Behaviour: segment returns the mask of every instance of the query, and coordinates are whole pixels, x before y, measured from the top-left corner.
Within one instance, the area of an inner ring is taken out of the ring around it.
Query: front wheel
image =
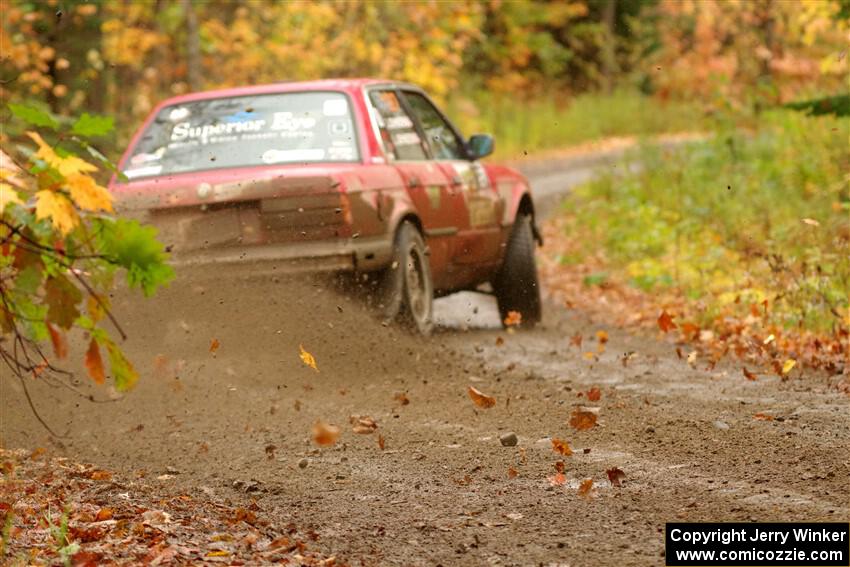
[[[429,335],[433,327],[433,300],[434,292],[429,262],[424,241],[419,231],[412,223],[406,221],[401,224],[396,234],[392,262],[382,275],[379,293],[379,308],[385,321],[399,321],[406,326],[424,335]]]
[[[496,277],[492,282],[501,318],[503,322],[509,317],[509,313],[513,311],[521,314],[521,322],[523,326],[532,327],[541,320],[542,314],[540,290],[535,260],[535,245],[531,216],[526,214],[517,215],[507,246],[503,263]]]

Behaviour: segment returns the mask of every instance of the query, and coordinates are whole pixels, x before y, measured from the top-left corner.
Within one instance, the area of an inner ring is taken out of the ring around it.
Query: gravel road
[[[707,372],[678,358],[671,343],[609,329],[604,352],[590,360],[582,352],[595,349],[599,327],[579,311],[549,305],[542,326],[530,332],[503,332],[491,298],[478,294],[462,293],[439,301],[438,313],[443,329],[427,340],[380,325],[354,301],[328,289],[320,282],[188,270],[149,303],[117,295],[114,309],[131,336],[125,347],[143,376],[137,388],[123,398],[79,384],[105,402],[93,403],[34,382],[31,391],[42,414],[65,437],[52,441],[28,411],[17,383],[0,379],[0,441],[5,447],[47,447],[51,452],[136,475],[141,483],[197,497],[256,503],[268,518],[319,534],[313,547],[352,565],[663,565],[663,528],[666,521],[847,521],[850,517],[850,401],[829,390],[826,377],[810,374],[784,383],[771,376],[748,382],[733,363]],[[558,197],[615,154],[525,166],[540,194],[544,217]],[[310,426],[319,419],[342,427],[339,443],[320,450],[310,441]],[[595,427],[579,432],[569,425],[571,413],[586,405],[599,416]],[[466,394],[470,385],[496,398],[495,408],[478,409]],[[370,415],[379,426],[373,434],[354,434],[350,417]],[[299,344],[316,356],[319,373],[300,363]],[[574,454],[563,457],[552,450],[551,438],[567,440]],[[612,487],[605,472],[616,467],[626,473],[621,486]],[[498,439],[509,432],[518,436],[517,446],[503,446]],[[593,489],[582,497],[577,487],[592,478]],[[583,350],[570,345],[569,336],[582,334]],[[585,392],[598,387],[602,397],[590,402]],[[213,338],[222,346],[213,354],[208,349]],[[565,477],[555,477],[561,460]]]

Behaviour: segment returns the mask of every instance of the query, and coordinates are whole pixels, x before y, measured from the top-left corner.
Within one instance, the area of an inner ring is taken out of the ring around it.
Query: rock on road
[[[66,437],[52,441],[27,410],[18,383],[0,379],[0,441],[6,447],[47,447],[55,453],[128,473],[147,472],[140,480],[170,493],[256,503],[267,518],[317,533],[313,547],[352,565],[661,565],[665,521],[846,521],[850,516],[850,400],[828,390],[824,378],[810,374],[784,383],[771,376],[748,382],[732,360],[710,371],[691,367],[677,357],[672,344],[611,329],[604,353],[589,361],[567,338],[578,332],[592,351],[597,327],[580,313],[549,305],[542,326],[530,332],[503,332],[489,297],[463,293],[440,301],[440,318],[450,329],[424,340],[377,324],[359,305],[316,282],[198,272],[182,272],[175,283],[148,303],[120,293],[114,300],[115,310],[131,337],[125,347],[144,377],[134,391],[112,402],[94,404],[34,381],[30,390],[44,418]],[[567,162],[530,175],[558,195],[596,166]],[[343,428],[336,446],[319,449],[310,440],[310,428],[318,419]],[[596,427],[578,432],[568,424],[573,411],[585,405],[598,414]],[[498,400],[492,409],[477,408],[466,393],[470,385]],[[379,426],[373,434],[355,434],[349,417],[370,416]],[[565,457],[552,451],[551,438],[567,440],[574,454]],[[319,373],[301,364],[299,344],[315,356]],[[605,471],[617,467],[626,474],[620,487],[611,486]],[[108,390],[90,388],[81,374],[78,387],[109,399]],[[593,489],[584,497],[577,492],[580,481],[593,478]],[[517,446],[503,446],[500,437],[512,431]],[[598,386],[601,399],[588,401],[585,391]],[[557,461],[563,461],[564,479],[555,478]],[[208,351],[212,338],[221,344],[215,354]],[[635,353],[624,367],[622,354]]]

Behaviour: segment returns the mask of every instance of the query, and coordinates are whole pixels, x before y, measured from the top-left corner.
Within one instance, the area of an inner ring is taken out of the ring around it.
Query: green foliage
[[[566,100],[555,94],[519,104],[514,100],[483,92],[449,99],[448,114],[454,118],[465,135],[483,132],[494,134],[496,145],[495,159],[512,159],[543,150],[561,148],[608,137],[654,135],[666,133],[700,130],[708,123],[697,105],[678,101],[663,102],[634,92],[622,90],[609,94],[582,95]]]
[[[83,112],[82,116],[72,125],[71,133],[79,136],[88,137],[101,137],[107,135],[113,130],[114,124],[114,119],[110,116],[93,116]]]
[[[118,218],[119,219],[98,219],[96,229],[102,244],[101,249],[104,256],[116,265],[124,268],[127,272],[128,283],[132,287],[139,286],[146,296],[150,296],[158,287],[173,279],[173,269],[165,263],[167,256],[163,246],[156,238],[156,229],[150,226],[142,225],[138,221]]]
[[[48,112],[31,105],[10,103],[8,106],[14,116],[27,123],[35,126],[46,127],[55,130],[59,128],[59,122]]]
[[[569,204],[580,228],[598,237],[607,259],[635,285],[647,291],[674,284],[687,296],[715,306],[730,305],[741,296],[756,301],[770,298],[776,324],[827,332],[848,313],[850,290],[850,156],[847,144],[850,120],[828,116],[812,117],[789,111],[774,111],[764,114],[755,132],[740,131],[720,123],[713,138],[672,151],[648,145],[632,156],[636,164],[629,174],[606,173],[580,190]]]

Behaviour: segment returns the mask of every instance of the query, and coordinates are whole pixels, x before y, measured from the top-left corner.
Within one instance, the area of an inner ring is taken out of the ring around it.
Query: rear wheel
[[[511,235],[507,244],[504,261],[496,277],[492,282],[502,321],[506,319],[511,311],[520,312],[523,326],[531,327],[540,321],[542,315],[540,290],[534,254],[535,246],[531,215],[519,214],[516,219]]]
[[[419,231],[412,223],[406,221],[401,224],[396,234],[391,265],[384,271],[378,292],[378,307],[385,321],[399,321],[406,326],[424,335],[429,334],[433,327],[433,299],[434,293],[429,262],[424,241]]]

